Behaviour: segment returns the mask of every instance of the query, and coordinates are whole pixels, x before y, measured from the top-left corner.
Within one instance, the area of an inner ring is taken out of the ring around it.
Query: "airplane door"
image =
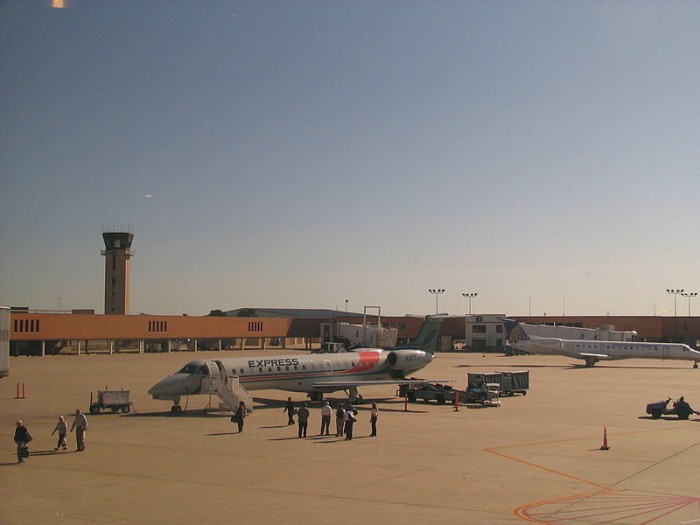
[[[219,371],[219,375],[218,377],[225,382],[227,381],[227,374],[224,366],[222,362],[218,360],[217,360],[215,361],[214,362]]]
[[[324,363],[324,367],[326,375],[328,375],[332,373],[332,362],[329,360],[325,360]]]
[[[212,380],[217,382],[220,378],[220,372],[219,367],[216,362],[211,361],[207,361],[206,363],[209,370],[209,374]]]
[[[201,386],[200,392],[209,394],[216,393],[220,376],[219,367],[212,361],[206,361],[199,367],[202,369]]]

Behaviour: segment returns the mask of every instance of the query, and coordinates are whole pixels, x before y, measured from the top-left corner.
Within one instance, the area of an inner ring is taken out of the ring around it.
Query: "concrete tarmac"
[[[630,360],[584,367],[567,358],[443,353],[420,374],[424,377],[454,380],[453,386],[464,389],[467,372],[530,370],[530,393],[501,399],[501,407],[454,406],[420,403],[406,405],[389,386],[360,389],[365,399],[379,399],[378,437],[369,437],[369,405],[361,405],[353,441],[317,435],[320,425],[319,403],[312,404],[308,437],[300,440],[282,410],[287,391],[253,391],[257,406],[239,435],[227,412],[204,412],[210,396],[193,396],[183,402],[184,414],[170,415],[170,403],[149,399],[147,388],[191,359],[246,355],[259,356],[263,351],[153,354],[58,356],[11,358],[10,376],[0,380],[0,426],[5,437],[0,442],[0,524],[271,524],[380,523],[384,525],[418,523],[487,525],[530,522],[548,524],[700,524],[700,415],[683,422],[671,417],[655,421],[645,414],[646,403],[682,395],[700,410],[700,371],[687,362]],[[69,451],[54,452],[56,439],[50,435],[61,413],[70,425],[76,407],[87,412],[91,393],[104,388],[130,390],[134,410],[130,413],[88,415],[87,451],[75,452],[75,435],[69,434]],[[13,437],[15,419],[23,419],[34,438],[27,463],[17,465]],[[24,385],[25,399],[16,399],[17,384]],[[606,428],[609,450],[601,450]],[[330,395],[333,404],[342,399],[342,393]],[[304,394],[291,394],[294,401],[305,401]]]

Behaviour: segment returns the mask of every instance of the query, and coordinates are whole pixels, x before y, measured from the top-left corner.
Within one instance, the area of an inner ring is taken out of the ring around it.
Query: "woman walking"
[[[238,406],[237,413],[236,412],[237,418],[238,432],[242,434],[244,424],[244,420],[246,416],[246,409],[243,401],[240,401]]]

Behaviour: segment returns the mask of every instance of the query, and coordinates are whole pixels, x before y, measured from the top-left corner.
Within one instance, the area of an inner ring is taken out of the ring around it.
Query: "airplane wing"
[[[610,355],[606,354],[602,354],[590,353],[580,352],[582,353],[577,354],[582,358],[609,359],[613,359]]]
[[[315,388],[323,389],[324,388],[335,388],[339,389],[352,387],[367,386],[396,385],[418,384],[431,383],[447,383],[452,382],[452,380],[420,379],[396,379],[392,380],[373,380],[351,381],[321,381],[317,382],[312,385]]]

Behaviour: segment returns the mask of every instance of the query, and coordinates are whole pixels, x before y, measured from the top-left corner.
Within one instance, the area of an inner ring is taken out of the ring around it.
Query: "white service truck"
[[[124,413],[129,413],[131,404],[129,398],[129,390],[125,390],[98,390],[96,400],[93,399],[92,392],[91,394],[90,413],[95,414],[99,414],[100,410],[109,409],[113,412],[116,412],[120,410]]]

